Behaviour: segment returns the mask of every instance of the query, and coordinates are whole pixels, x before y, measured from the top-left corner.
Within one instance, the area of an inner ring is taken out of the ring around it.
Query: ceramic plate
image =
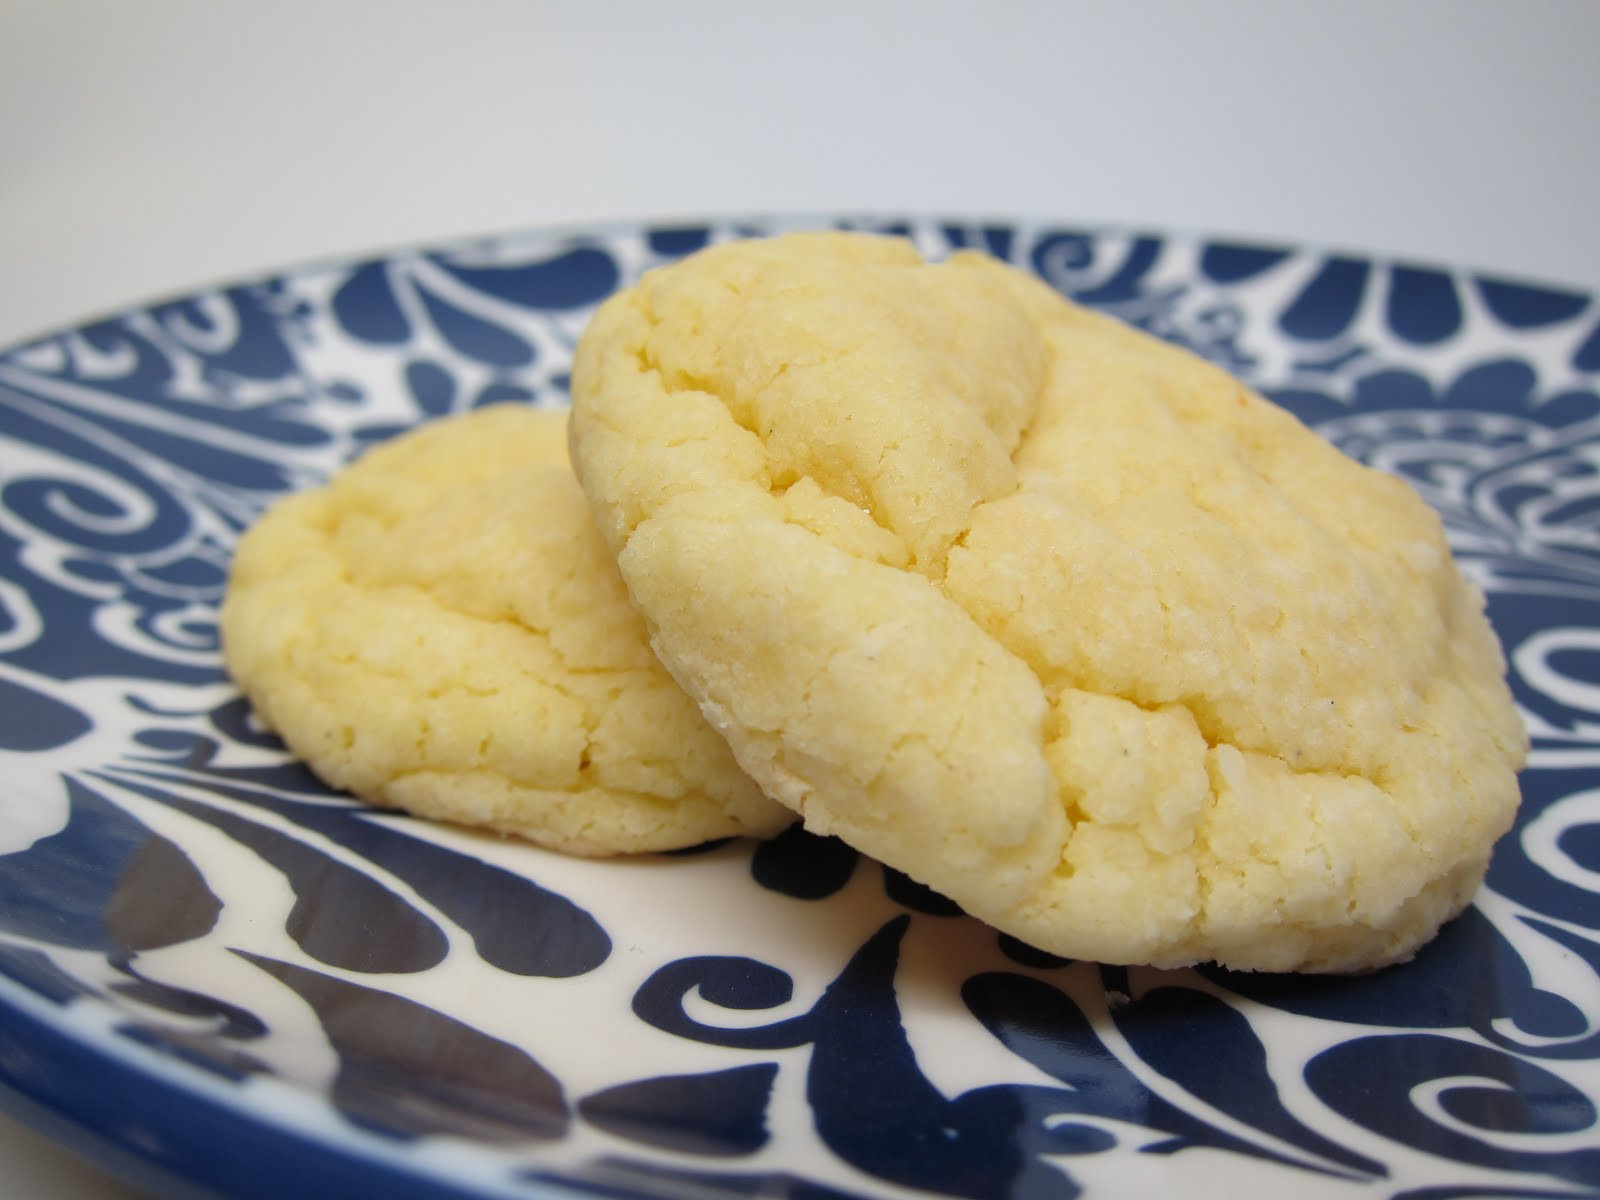
[[[1534,744],[1520,813],[1474,906],[1408,965],[1354,979],[1121,969],[1057,960],[996,934],[921,887],[836,843],[800,833],[633,861],[593,863],[360,808],[321,787],[258,727],[220,671],[214,618],[234,538],[275,496],[322,480],[373,442],[439,414],[496,401],[564,405],[572,347],[598,301],[645,270],[716,240],[777,230],[776,221],[527,234],[297,270],[124,313],[0,354],[0,742],[0,1069],[11,1103],[160,1190],[176,1179],[236,1196],[678,1196],[1055,1198],[1123,1194],[1463,1197],[1597,1195],[1600,1159],[1600,304],[1585,294],[1321,251],[1022,223],[969,225],[932,221],[841,223],[910,232],[930,255],[973,244],[1037,273],[1064,292],[1214,358],[1293,410],[1349,454],[1405,477],[1439,510],[1467,571],[1485,590]]]

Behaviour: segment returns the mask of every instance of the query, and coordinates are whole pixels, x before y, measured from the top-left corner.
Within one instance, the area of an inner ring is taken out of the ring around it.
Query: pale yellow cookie
[[[261,717],[326,782],[371,803],[516,835],[565,851],[593,855],[664,850],[736,834],[771,834],[794,819],[740,772],[726,746],[652,656],[644,632],[566,462],[566,413],[505,406],[442,419],[374,449],[325,487],[292,496],[272,508],[239,542],[221,620],[226,665]]]
[[[1525,739],[1480,598],[1458,575],[1435,516],[1404,483],[1346,459],[1287,414],[1196,357],[1068,303],[1037,280],[976,254],[929,266],[902,240],[812,233],[715,247],[648,277],[601,309],[579,347],[574,377],[573,462],[659,655],[733,747],[744,769],[818,831],[837,834],[1030,944],[1071,957],[1172,966],[1206,960],[1255,969],[1356,970],[1406,958],[1468,901],[1516,807]]]

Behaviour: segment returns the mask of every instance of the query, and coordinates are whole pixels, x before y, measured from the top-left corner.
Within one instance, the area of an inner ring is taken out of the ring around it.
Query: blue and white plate
[[[1408,965],[1356,979],[1110,968],[1046,957],[961,915],[942,899],[836,843],[798,833],[637,861],[590,862],[361,808],[316,784],[253,719],[220,670],[214,619],[234,538],[275,496],[322,480],[374,441],[439,414],[500,400],[563,405],[573,345],[598,301],[645,270],[716,240],[788,227],[773,221],[525,234],[299,270],[126,312],[0,354],[0,1076],[8,1101],[161,1192],[185,1182],[235,1196],[542,1197],[959,1197],[1012,1200],[1129,1195],[1463,1198],[1600,1196],[1600,301],[1585,294],[1349,255],[1037,224],[917,222],[841,222],[911,233],[929,254],[973,244],[1038,273],[1067,294],[1199,350],[1287,405],[1351,455],[1405,476],[1439,510],[1467,571],[1486,591],[1534,744],[1520,814],[1475,905]]]

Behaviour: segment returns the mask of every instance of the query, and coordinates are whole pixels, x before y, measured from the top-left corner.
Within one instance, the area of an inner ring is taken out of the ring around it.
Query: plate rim
[[[671,230],[747,225],[770,225],[776,228],[824,228],[843,221],[873,226],[902,222],[940,226],[1027,228],[1048,227],[1098,237],[1150,237],[1194,243],[1220,242],[1257,249],[1354,259],[1375,266],[1412,268],[1524,287],[1600,298],[1600,285],[1477,266],[1464,259],[1424,255],[1327,239],[1255,234],[1247,230],[1125,219],[1041,215],[1025,212],[883,209],[864,208],[836,210],[733,210],[717,213],[671,212],[636,218],[612,217],[590,222],[577,218],[383,243],[360,249],[308,254],[276,267],[241,267],[189,284],[176,284],[124,302],[101,307],[0,344],[0,359],[86,327],[209,293],[257,286],[274,278],[318,272],[415,253],[455,254],[485,243],[512,239],[606,237],[632,231]]]

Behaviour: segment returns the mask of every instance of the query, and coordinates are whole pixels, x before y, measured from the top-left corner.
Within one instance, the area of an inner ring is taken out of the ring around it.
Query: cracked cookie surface
[[[1175,966],[1209,959],[1246,969],[1355,971],[1406,958],[1469,900],[1515,810],[1525,741],[1480,596],[1460,577],[1435,516],[1404,483],[1348,460],[1286,413],[1196,357],[1066,301],[1035,279],[976,254],[926,265],[907,242],[824,232],[716,246],[646,278],[602,307],[580,344],[574,371],[573,464],[659,655],[762,786],[805,819],[946,894],[976,916],[1043,949],[1082,959]]]
[[[323,488],[291,496],[275,506],[240,539],[221,618],[226,665],[261,717],[325,781],[370,803],[519,836],[568,852],[593,855],[673,849],[728,835],[774,833],[794,819],[740,772],[727,747],[657,662],[567,463],[565,412],[502,406],[435,421],[370,451]]]

